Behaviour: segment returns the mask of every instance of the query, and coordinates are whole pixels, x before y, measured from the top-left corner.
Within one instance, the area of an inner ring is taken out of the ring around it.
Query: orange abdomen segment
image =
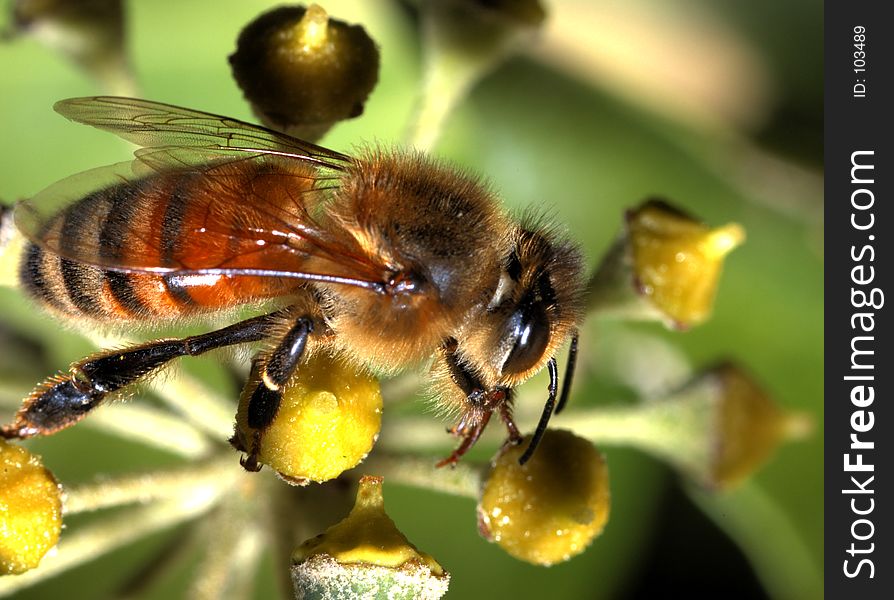
[[[266,171],[263,165],[237,162],[197,170],[159,174],[98,190],[60,212],[50,221],[44,233],[58,253],[32,243],[27,246],[20,272],[21,282],[34,298],[61,312],[99,319],[126,319],[171,318],[240,305],[261,299],[291,294],[301,282],[285,277],[231,275],[200,272],[209,269],[264,269],[274,262],[279,269],[295,260],[294,248],[285,245],[279,232],[288,231],[290,218],[306,209],[295,200],[301,197],[301,185],[311,185],[304,164],[295,164],[294,174]],[[153,269],[174,269],[193,273],[155,273]],[[66,255],[84,257],[84,261],[61,258]]]

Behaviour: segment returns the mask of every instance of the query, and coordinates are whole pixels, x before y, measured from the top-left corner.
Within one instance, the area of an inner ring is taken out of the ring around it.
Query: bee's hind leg
[[[110,395],[154,372],[173,359],[183,356],[195,356],[221,347],[259,341],[267,337],[277,312],[243,321],[216,331],[180,339],[157,340],[122,350],[104,351],[73,364],[69,372],[56,375],[37,386],[18,411],[13,422],[0,428],[0,437],[9,439],[51,434],[77,423]]]
[[[240,461],[245,470],[258,471],[261,467],[258,460],[263,432],[273,421],[278,411],[282,398],[282,389],[296,369],[302,358],[308,338],[313,332],[314,327],[312,319],[308,317],[302,317],[295,320],[294,324],[279,341],[271,353],[255,366],[258,372],[259,381],[249,400],[247,415],[248,427],[253,432],[248,448],[245,448],[236,435],[229,441],[238,449],[248,454]]]

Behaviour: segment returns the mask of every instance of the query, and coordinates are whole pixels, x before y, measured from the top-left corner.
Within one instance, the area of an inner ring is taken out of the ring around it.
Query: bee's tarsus
[[[251,472],[257,472],[261,470],[262,466],[258,460],[256,453],[250,453],[240,458],[240,464],[246,471]]]
[[[465,416],[461,422],[462,428],[456,427],[456,435],[461,435],[463,438],[459,446],[446,458],[437,463],[436,467],[440,468],[449,465],[455,465],[458,461],[477,441],[489,422],[492,412],[488,410],[478,413],[467,421]]]
[[[22,439],[42,435],[48,435],[75,424],[100,403],[104,395],[101,391],[95,391],[91,389],[84,390],[72,379],[56,375],[38,386],[26,400],[17,413],[13,422],[2,429],[3,437],[9,439]]]
[[[234,435],[229,439],[229,443],[237,450],[244,453],[239,460],[241,466],[248,472],[259,472],[263,466],[259,460],[261,436],[261,431],[255,431],[252,435],[249,448],[247,449],[238,435]]]
[[[507,396],[505,401],[499,406],[500,416],[504,423],[508,431],[509,436],[507,441],[516,446],[523,438],[514,421],[512,414],[512,406],[510,398],[510,391],[507,389]]]

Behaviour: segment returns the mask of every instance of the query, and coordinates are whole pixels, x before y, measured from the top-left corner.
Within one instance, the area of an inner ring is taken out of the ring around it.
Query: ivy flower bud
[[[522,466],[517,461],[529,442],[529,435],[520,445],[504,447],[493,460],[491,470],[485,480],[478,508],[479,531],[487,539],[498,544],[511,555],[527,562],[546,566],[565,561],[582,552],[603,529],[608,519],[610,502],[608,472],[602,455],[590,442],[567,431],[548,430],[531,459]]]
[[[229,58],[234,77],[258,117],[268,126],[310,141],[318,140],[336,122],[361,115],[365,102],[378,80],[379,54],[375,43],[362,27],[330,18],[320,6],[313,4],[306,9],[302,6],[281,6],[263,14],[244,28],[238,38],[236,51]]]
[[[593,303],[598,307],[620,308],[620,312],[626,316],[661,320],[675,328],[682,329],[702,323],[710,316],[724,258],[729,252],[742,243],[745,237],[744,228],[734,223],[712,229],[663,201],[649,200],[626,214],[626,231],[606,257],[590,285]]]
[[[355,506],[347,517],[318,536],[305,542],[292,554],[292,575],[296,598],[379,598],[435,600],[447,592],[450,575],[429,555],[418,550],[398,529],[385,512],[382,491],[382,477],[361,477]]]
[[[744,231],[739,224],[729,224],[715,229],[711,229],[665,203],[658,201],[649,201],[627,214],[627,226],[635,276],[640,292],[674,323],[684,327],[703,322],[710,314],[724,257],[744,240]]]
[[[713,488],[728,489],[741,483],[766,462],[780,444],[788,438],[804,436],[813,426],[806,416],[784,412],[750,375],[737,366],[728,363],[717,366],[703,376],[704,383],[717,387],[717,404],[713,439],[710,445],[713,449],[708,467],[703,476],[703,483]]]
[[[723,363],[699,374],[678,390],[663,399],[645,402],[638,406],[619,410],[613,415],[602,415],[598,427],[615,429],[626,428],[630,434],[627,443],[649,452],[673,465],[692,480],[709,489],[730,489],[745,480],[767,461],[782,442],[803,437],[812,430],[812,420],[804,415],[783,410],[775,402],[747,372],[732,363]],[[577,422],[586,430],[588,423]]]
[[[273,422],[262,432],[258,461],[273,468],[283,480],[300,485],[331,480],[360,463],[373,447],[381,427],[382,399],[378,380],[347,362],[324,352],[317,352],[301,365],[283,389],[282,401]],[[248,402],[260,379],[254,369],[241,397],[236,419],[235,443],[239,448],[250,448],[254,430],[248,427]]]
[[[420,23],[424,80],[409,138],[412,145],[421,150],[431,149],[440,136],[447,118],[478,82],[510,56],[526,46],[547,15],[538,0],[440,0],[420,3]]]
[[[64,55],[89,75],[100,82],[111,93],[133,95],[136,90],[124,48],[125,44],[124,10],[122,0],[81,0],[74,2],[67,0],[15,0],[12,6],[12,17],[16,32],[34,37],[40,42]]]
[[[0,440],[0,574],[19,574],[37,567],[42,558],[58,542],[62,525],[62,490],[50,471],[43,467],[38,457],[33,455],[24,448]]]

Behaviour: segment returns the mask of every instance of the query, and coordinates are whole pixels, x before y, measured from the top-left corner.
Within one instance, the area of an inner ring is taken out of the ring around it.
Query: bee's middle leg
[[[314,327],[312,319],[308,317],[299,317],[279,341],[273,350],[259,366],[259,381],[250,398],[247,413],[248,426],[253,432],[250,448],[242,448],[235,435],[231,442],[238,449],[248,453],[240,462],[246,470],[257,471],[261,468],[258,459],[263,432],[273,421],[278,411],[282,398],[282,389],[296,369],[302,358],[308,339],[313,332]]]

